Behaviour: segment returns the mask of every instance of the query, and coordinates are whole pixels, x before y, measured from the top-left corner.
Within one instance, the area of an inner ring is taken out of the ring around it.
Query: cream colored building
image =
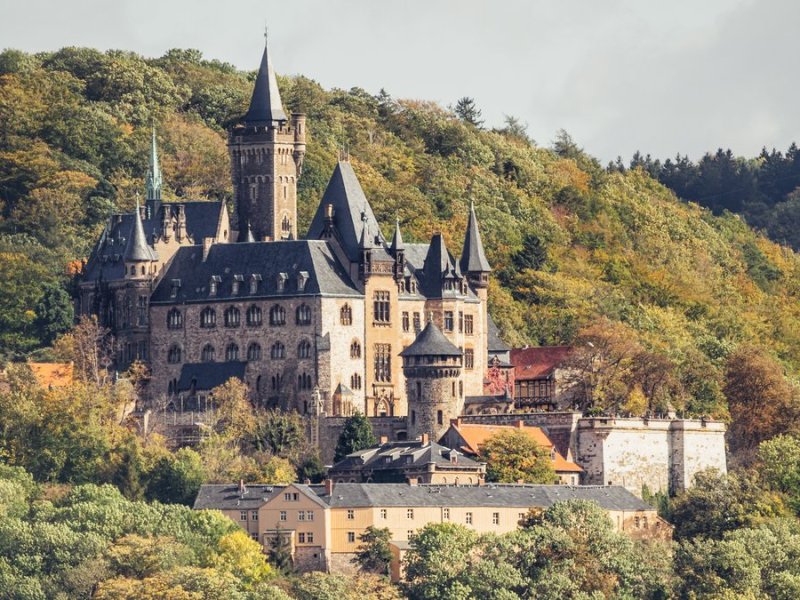
[[[285,486],[253,485],[203,485],[194,504],[194,509],[218,509],[240,525],[267,548],[278,532],[288,537],[296,566],[300,570],[346,571],[353,568],[352,560],[359,545],[359,537],[370,526],[390,529],[393,544],[402,548],[418,529],[430,523],[458,523],[479,532],[507,533],[516,529],[520,520],[533,508],[547,508],[557,502],[575,499],[595,501],[608,513],[616,529],[637,538],[670,538],[672,527],[657,515],[656,510],[620,486],[580,486],[491,484],[480,486],[351,483],[333,484],[329,479],[325,484],[315,485],[294,484]]]

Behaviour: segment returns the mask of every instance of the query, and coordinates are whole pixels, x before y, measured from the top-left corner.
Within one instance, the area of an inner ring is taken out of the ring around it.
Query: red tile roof
[[[62,387],[73,383],[73,363],[39,363],[29,362],[28,365],[39,385],[46,388],[55,387]]]
[[[545,347],[516,348],[511,350],[510,359],[515,368],[515,380],[539,379],[549,376],[555,368],[562,364],[572,351],[573,347],[565,346],[549,346]]]

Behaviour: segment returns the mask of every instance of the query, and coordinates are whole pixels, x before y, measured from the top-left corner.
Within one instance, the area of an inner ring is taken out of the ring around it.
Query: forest
[[[564,131],[544,146],[513,116],[499,129],[484,128],[473,102],[461,99],[452,110],[424,100],[395,98],[385,91],[326,89],[304,76],[279,77],[285,108],[308,115],[309,143],[299,190],[300,230],[305,229],[344,147],[388,239],[396,217],[407,241],[424,241],[441,229],[451,253],[459,254],[469,203],[474,201],[492,274],[490,313],[511,345],[573,344],[577,349],[573,366],[593,390],[583,409],[600,413],[705,415],[729,421],[732,475],[705,474],[691,492],[674,499],[657,498],[663,514],[676,523],[676,543],[653,549],[615,535],[590,506],[538,517],[516,535],[477,540],[465,529],[432,529],[419,535],[413,575],[403,593],[412,598],[600,598],[793,598],[800,594],[800,523],[800,441],[800,327],[800,261],[790,246],[796,149],[744,162],[724,152],[696,163],[635,158],[632,169],[619,163],[605,168]],[[288,415],[253,412],[233,384],[219,398],[225,409],[201,448],[172,453],[158,436],[134,435],[118,416],[137,395],[137,373],[115,381],[85,362],[86,348],[98,335],[87,322],[73,329],[72,293],[79,270],[110,213],[130,210],[143,190],[151,127],[155,127],[161,152],[166,199],[231,199],[225,129],[245,111],[254,76],[190,50],[171,50],[157,59],[126,52],[66,48],[36,55],[6,49],[0,55],[0,345],[5,368],[0,396],[0,583],[8,598],[86,597],[153,598],[395,598],[400,592],[370,575],[295,577],[264,558],[227,523],[183,509],[202,481],[287,481],[319,475],[318,457],[298,440],[298,424]],[[26,360],[74,360],[77,383],[60,390],[38,390],[22,363]],[[452,552],[462,552],[464,569],[443,568]]]

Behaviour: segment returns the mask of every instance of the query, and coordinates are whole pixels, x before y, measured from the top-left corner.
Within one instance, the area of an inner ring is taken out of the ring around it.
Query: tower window
[[[444,311],[444,327],[445,331],[453,332],[454,328],[454,315],[452,311]]]
[[[421,330],[421,317],[419,312],[414,312],[413,315],[413,323],[414,331],[417,335]]]
[[[285,309],[279,305],[274,305],[270,310],[270,325],[275,326],[283,326],[286,322],[286,318]]]
[[[183,315],[180,310],[176,309],[171,309],[167,315],[167,325],[168,329],[181,329],[183,326]]]
[[[473,315],[464,315],[464,330],[465,334],[469,335],[473,335]]]
[[[253,327],[262,325],[262,312],[261,308],[255,305],[251,305],[247,310],[246,315],[246,319],[247,325]]]
[[[361,343],[357,340],[353,340],[351,344],[350,350],[350,354],[351,358],[356,359],[361,358]]]
[[[373,296],[374,306],[374,321],[377,323],[383,323],[388,324],[390,321],[390,296],[388,291],[376,291]]]
[[[464,350],[464,356],[465,368],[469,370],[474,369],[474,350],[469,348]]]
[[[232,328],[236,328],[240,326],[240,312],[238,308],[234,307],[229,307],[224,314],[224,319],[225,327]]]
[[[250,199],[252,200],[256,200],[257,198],[257,184],[250,184]]]
[[[270,357],[273,359],[285,359],[285,347],[282,342],[277,342],[272,345],[270,352]]]
[[[443,412],[442,410],[438,410],[437,413],[437,423],[438,425],[442,425],[443,423]]]
[[[406,310],[402,314],[402,330],[407,333],[410,329],[410,325],[409,314]]]
[[[311,389],[312,385],[312,381],[311,376],[306,373],[302,373],[298,375],[298,390],[306,390]]]
[[[261,358],[261,348],[260,344],[254,342],[249,345],[247,351],[247,361],[259,361]]]
[[[458,315],[459,317],[458,329],[459,333],[463,333],[464,329],[464,315],[463,311],[459,311]]]
[[[307,325],[311,324],[312,316],[311,309],[307,304],[303,304],[296,309],[296,321],[297,325]]]
[[[360,375],[356,373],[351,376],[351,389],[356,390],[360,390],[362,386],[362,379]]]
[[[375,344],[375,355],[374,362],[375,380],[378,382],[391,382],[391,344]]]
[[[311,358],[311,344],[306,340],[302,340],[298,346],[298,358]]]
[[[148,296],[139,296],[138,299],[137,324],[140,326],[144,326],[147,324],[147,320]]]
[[[226,348],[225,357],[227,362],[235,361],[239,361],[239,347],[234,343],[230,343]]]
[[[349,304],[345,304],[340,311],[340,321],[342,325],[348,326],[352,324],[352,310]]]
[[[181,354],[182,354],[180,346],[174,345],[169,348],[168,355],[168,363],[172,364],[181,363]]]
[[[214,362],[215,358],[215,349],[211,344],[207,344],[203,349],[201,355],[201,362]]]
[[[214,309],[210,307],[206,307],[201,313],[201,321],[200,326],[203,328],[212,328],[216,326],[216,313]]]

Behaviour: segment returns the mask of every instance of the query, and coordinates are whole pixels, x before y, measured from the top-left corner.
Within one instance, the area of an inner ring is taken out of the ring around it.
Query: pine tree
[[[474,99],[465,96],[459,99],[454,110],[455,114],[463,121],[477,128],[481,128],[484,122],[481,118],[482,112],[476,106]]]
[[[360,413],[356,413],[347,420],[340,435],[335,452],[334,462],[338,462],[344,458],[349,454],[370,447],[376,443],[371,426],[367,418]]]

